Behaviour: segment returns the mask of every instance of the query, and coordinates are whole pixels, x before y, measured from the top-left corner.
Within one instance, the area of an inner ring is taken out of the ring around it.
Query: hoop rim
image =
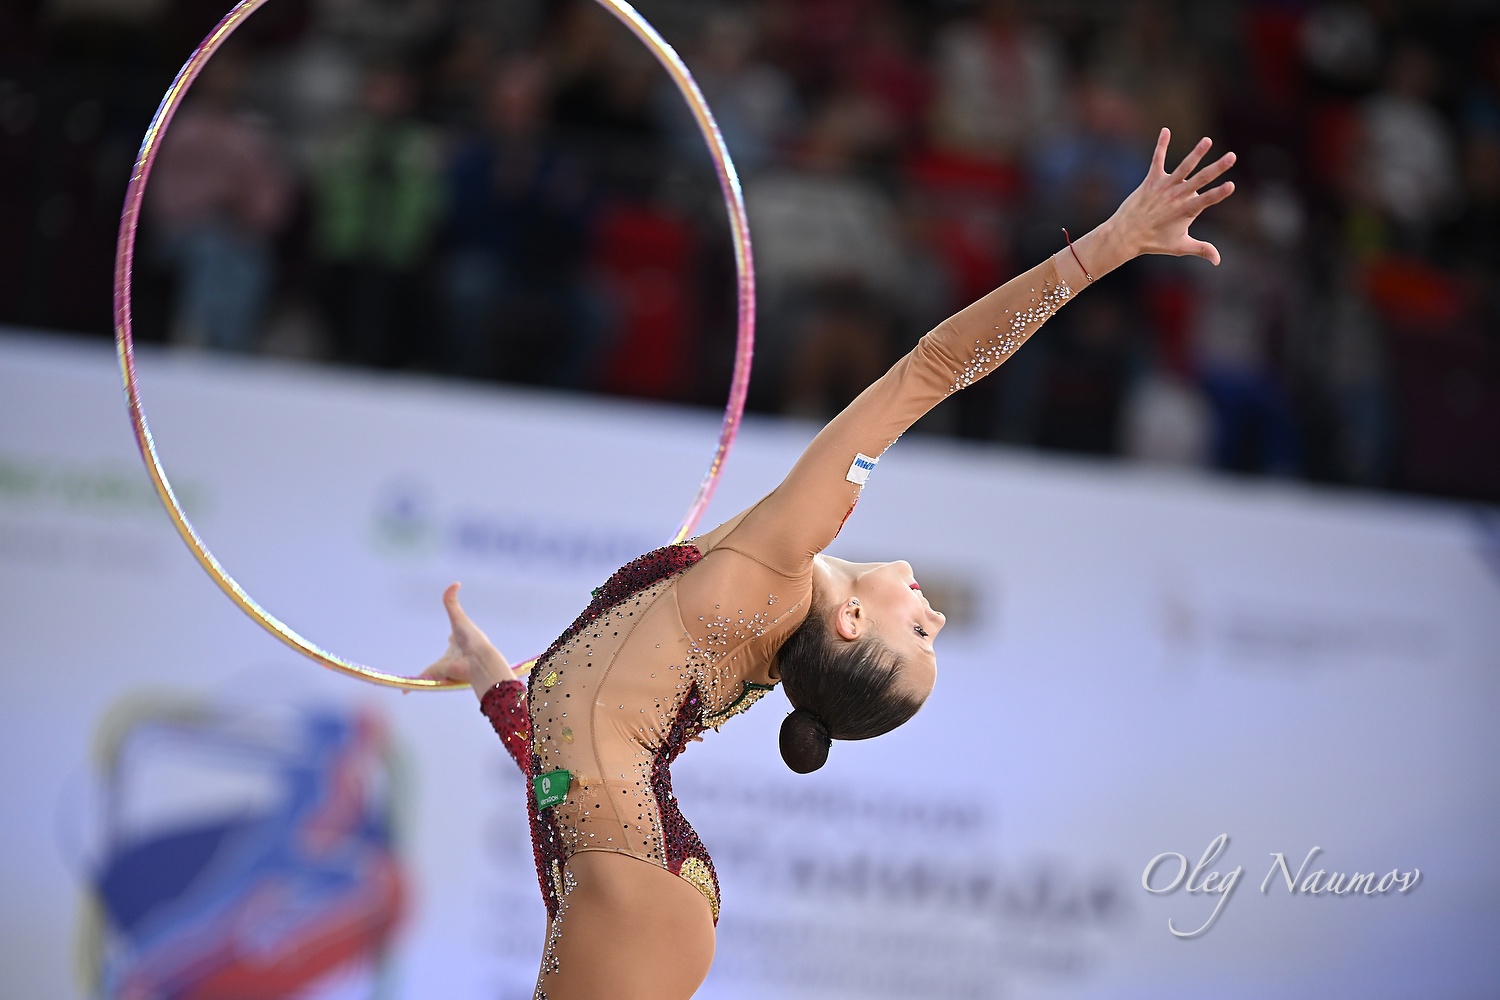
[[[132,429],[148,475],[177,532],[207,574],[243,612],[286,645],[330,669],[374,684],[406,690],[458,690],[469,685],[387,673],[344,658],[309,641],[258,604],[218,562],[189,520],[161,464],[145,412],[136,369],[132,325],[132,272],[140,212],[150,173],[165,134],[184,97],[208,61],[242,23],[269,0],[240,0],[193,51],[164,95],[144,135],[127,188],[117,240],[114,285],[114,318],[116,346]],[[693,500],[669,542],[684,541],[696,527],[714,493],[743,415],[753,355],[755,304],[753,257],[746,210],[737,171],[707,102],[678,54],[633,7],[621,0],[595,0],[643,42],[667,72],[691,110],[714,164],[731,229],[736,261],[737,293],[736,353],[727,403],[717,446]],[[538,658],[533,656],[512,667],[519,672],[528,671]]]

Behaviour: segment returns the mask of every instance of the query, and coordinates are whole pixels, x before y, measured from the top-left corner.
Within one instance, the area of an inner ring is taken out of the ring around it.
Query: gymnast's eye
[[[916,634],[923,638],[927,638],[930,634],[921,625],[914,626]]]

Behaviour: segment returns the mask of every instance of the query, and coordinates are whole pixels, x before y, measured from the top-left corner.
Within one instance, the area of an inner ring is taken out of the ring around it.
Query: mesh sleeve
[[[878,459],[912,424],[950,394],[974,383],[998,367],[1074,294],[1049,258],[962,310],[924,336],[916,346],[821,430],[781,485],[746,515],[724,540],[746,554],[788,576],[799,574],[811,559],[833,540],[859,497],[864,480]]]

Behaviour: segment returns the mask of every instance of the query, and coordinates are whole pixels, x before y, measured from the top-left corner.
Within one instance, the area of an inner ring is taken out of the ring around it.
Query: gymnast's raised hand
[[[461,584],[453,583],[443,593],[443,604],[451,625],[447,651],[419,675],[425,679],[469,683],[480,697],[498,682],[517,679],[518,675],[481,629],[471,620],[461,606],[458,596]]]
[[[1224,200],[1235,191],[1232,180],[1207,191],[1202,190],[1223,175],[1236,162],[1236,154],[1230,151],[1194,174],[1212,145],[1210,137],[1203,137],[1173,171],[1165,171],[1165,158],[1170,139],[1170,130],[1164,127],[1160,132],[1147,175],[1116,211],[1113,219],[1119,227],[1135,234],[1139,254],[1194,255],[1203,257],[1217,266],[1220,262],[1219,252],[1212,244],[1192,238],[1187,231],[1190,224],[1204,209]]]

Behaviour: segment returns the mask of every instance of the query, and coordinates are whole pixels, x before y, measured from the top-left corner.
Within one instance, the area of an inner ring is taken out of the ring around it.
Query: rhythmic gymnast
[[[748,708],[779,682],[794,708],[781,725],[780,750],[789,767],[804,774],[823,765],[832,740],[867,740],[908,721],[933,690],[937,670],[933,644],[945,621],[924,597],[908,562],[852,563],[823,554],[853,509],[870,467],[898,437],[942,399],[991,372],[1083,287],[1139,254],[1198,255],[1218,265],[1218,249],[1189,235],[1191,221],[1234,191],[1232,181],[1203,190],[1233,165],[1231,152],[1198,170],[1212,143],[1206,137],[1169,173],[1164,166],[1170,132],[1161,130],[1146,178],[1105,223],[943,322],[821,430],[782,483],[758,503],[703,536],[647,554],[619,570],[523,680],[461,609],[455,583],[442,595],[452,628],[448,651],[422,676],[471,684],[484,712],[529,781],[527,808],[548,928],[536,995],[541,1000],[667,1000],[690,997],[708,974],[714,951],[720,892],[708,853],[677,807],[668,767],[692,738]]]

